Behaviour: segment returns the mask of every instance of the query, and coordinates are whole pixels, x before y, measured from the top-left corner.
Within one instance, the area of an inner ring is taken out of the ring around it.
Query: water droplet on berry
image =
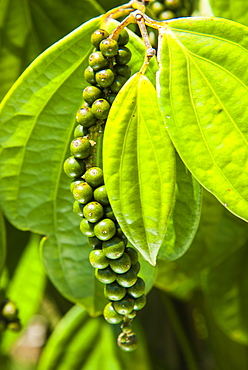
[[[170,116],[166,116],[167,120],[168,119],[172,118]]]

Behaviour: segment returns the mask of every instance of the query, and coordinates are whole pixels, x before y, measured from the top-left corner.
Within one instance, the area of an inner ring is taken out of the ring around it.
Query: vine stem
[[[187,339],[187,337],[182,326],[178,317],[175,311],[175,309],[171,300],[164,292],[161,292],[160,294],[162,301],[170,322],[172,326],[182,352],[186,363],[188,368],[188,370],[198,370],[198,367],[192,350]]]

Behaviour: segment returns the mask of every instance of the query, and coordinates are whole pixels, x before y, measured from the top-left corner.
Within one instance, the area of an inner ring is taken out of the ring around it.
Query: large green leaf
[[[25,329],[31,318],[38,311],[44,291],[46,281],[46,277],[44,269],[40,260],[39,249],[39,243],[40,237],[37,235],[32,235],[29,242],[20,259],[14,274],[8,285],[6,294],[8,298],[14,301],[19,311],[19,315],[23,328]],[[14,333],[7,331],[2,336],[1,346],[3,352],[8,352],[10,347],[19,337],[24,332]]]
[[[166,133],[161,115],[158,108],[155,89],[147,77],[137,74],[130,79],[119,93],[111,108],[106,126],[103,145],[103,158],[105,181],[111,205],[122,229],[130,241],[140,252],[146,260],[155,266],[157,254],[164,237],[173,199],[175,175],[175,161],[174,150]]]
[[[170,260],[175,260],[181,257],[187,250],[190,246],[193,240],[199,224],[201,211],[201,206],[202,190],[199,184],[184,165],[178,156],[176,156],[176,191],[174,208],[169,219],[168,226],[162,246],[160,249],[158,257],[161,259]]]
[[[217,201],[213,196],[205,191],[204,193],[201,218],[196,235],[191,246],[183,256],[176,261],[171,262],[158,259],[158,273],[156,279],[155,285],[162,289],[172,293],[180,298],[189,298],[195,287],[200,287],[202,273],[203,275],[211,268],[233,254],[247,243],[248,235],[248,224],[234,216],[223,207]]]
[[[204,281],[204,287],[206,295],[207,303],[213,314],[218,324],[221,328],[231,339],[243,344],[248,344],[248,308],[247,301],[248,279],[248,253],[247,244],[245,246],[226,258],[222,261],[211,268]]]
[[[199,182],[208,190],[214,194],[223,205],[236,215],[248,221],[248,189],[245,185],[248,180],[248,147],[247,142],[248,96],[247,92],[248,76],[247,70],[248,56],[248,29],[241,25],[224,19],[212,18],[175,19],[160,29],[159,61],[160,65],[158,91],[161,110],[166,121],[166,125],[171,138],[179,154],[186,165]]]
[[[83,76],[84,70],[88,64],[88,57],[93,48],[90,43],[90,34],[101,25],[101,18],[96,18],[83,25],[42,54],[24,73],[13,87],[4,100],[1,107],[1,132],[0,143],[1,147],[0,164],[0,196],[4,211],[10,220],[17,228],[26,229],[48,236],[42,243],[43,260],[48,274],[52,281],[62,294],[72,301],[82,304],[93,314],[99,313],[104,304],[101,285],[94,279],[94,272],[88,261],[89,248],[86,244],[86,239],[79,230],[80,219],[72,213],[73,198],[70,193],[69,188],[70,181],[63,172],[62,165],[65,157],[69,155],[68,149],[75,123],[75,115],[81,104],[82,87],[86,86]],[[144,49],[143,43],[130,33],[130,45],[133,55],[130,65],[135,73],[143,63]],[[149,69],[148,74],[154,81],[154,73]],[[113,21],[105,26],[113,27]],[[157,64],[153,61],[154,71]]]
[[[210,4],[212,8],[212,10],[215,16],[229,19],[245,24],[243,25],[248,25],[248,4],[246,0],[210,0]]]
[[[6,254],[6,243],[5,226],[4,221],[1,211],[0,213],[0,276],[1,276],[2,271],[4,267]]]
[[[84,0],[86,1],[76,0],[70,3],[66,0],[35,0],[31,1],[21,0],[0,0],[0,40],[1,44],[0,51],[0,78],[1,82],[0,91],[0,100],[23,70],[35,57],[47,47],[87,20],[103,12],[103,10],[95,0]]]

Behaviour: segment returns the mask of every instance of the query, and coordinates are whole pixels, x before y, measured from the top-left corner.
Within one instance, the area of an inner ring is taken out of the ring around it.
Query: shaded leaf
[[[221,329],[233,340],[243,344],[248,344],[248,309],[247,300],[248,278],[248,255],[247,244],[233,254],[214,266],[213,266],[205,277],[203,287],[206,294],[207,303]]]
[[[159,82],[159,97],[161,110],[164,116],[169,134],[179,154],[186,165],[198,181],[208,190],[216,196],[219,201],[233,213],[241,218],[248,220],[248,189],[245,185],[248,180],[248,150],[247,139],[248,97],[247,93],[248,75],[246,67],[248,60],[248,29],[240,24],[223,19],[201,18],[181,19],[170,21],[167,26],[160,29],[159,59],[160,63]]]
[[[6,239],[5,226],[3,217],[1,211],[0,214],[0,277],[3,270],[5,262],[6,252]]]
[[[30,319],[37,311],[40,305],[44,290],[46,281],[45,272],[40,260],[39,249],[38,249],[40,237],[37,235],[32,235],[29,242],[20,259],[14,274],[8,285],[6,294],[8,298],[14,301],[19,311],[19,318],[24,329],[26,327]],[[12,333],[7,331],[3,334],[1,344],[3,352],[8,352],[12,344],[19,338],[23,331],[19,333]]]
[[[119,93],[111,108],[106,126],[103,145],[103,158],[105,181],[111,205],[121,228],[129,240],[140,252],[147,261],[155,266],[157,254],[164,237],[173,199],[175,171],[175,160],[173,148],[165,131],[164,124],[157,105],[155,89],[149,80],[144,75],[136,74],[126,84]]]
[[[103,10],[95,0],[87,0],[83,1],[77,0],[70,2],[63,0],[57,0],[53,1],[45,0],[34,0],[28,2],[24,0],[0,0],[0,26],[1,30],[0,37],[1,44],[0,53],[0,78],[1,82],[0,91],[0,101],[4,95],[27,65],[41,52],[47,47],[87,20],[103,12]]]
[[[226,18],[232,20],[242,23],[247,26],[248,24],[248,4],[246,0],[210,0],[210,4],[213,12],[215,16],[220,17]]]
[[[106,370],[112,369],[115,370],[125,370],[130,368],[130,364],[137,363],[136,370],[150,370],[149,360],[146,347],[139,329],[138,334],[140,340],[138,349],[132,353],[123,353],[118,347],[116,341],[116,334],[113,333],[112,327],[100,318],[90,319],[86,316],[85,311],[79,307],[74,306],[63,318],[57,326],[47,342],[38,364],[38,370],[61,370],[65,369],[76,370],[97,370],[100,368]]]
[[[211,267],[221,262],[228,256],[230,256],[247,243],[248,233],[248,228],[247,223],[237,218],[220,205],[216,199],[210,194],[204,191],[201,219],[199,225],[196,235],[191,246],[181,258],[173,262],[166,261],[159,259],[158,264],[158,273],[156,279],[155,285],[164,290],[172,293],[179,298],[189,298],[195,288],[201,286],[201,276],[207,272]]]
[[[171,214],[169,220],[164,240],[159,252],[159,258],[167,260],[175,260],[181,257],[187,250],[190,246],[196,233],[200,219],[201,209],[202,190],[199,184],[184,165],[178,156],[176,156],[176,182],[175,203]]]

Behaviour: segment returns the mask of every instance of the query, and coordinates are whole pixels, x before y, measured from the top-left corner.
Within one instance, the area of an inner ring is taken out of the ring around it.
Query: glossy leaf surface
[[[186,165],[198,181],[208,190],[216,196],[219,201],[233,213],[241,218],[248,220],[248,189],[245,185],[248,180],[248,147],[247,142],[248,96],[247,92],[248,76],[246,65],[248,61],[248,29],[240,24],[223,19],[203,18],[198,18],[175,20],[168,23],[169,28],[162,28],[160,34],[160,43],[159,58],[160,62],[159,83],[159,98],[161,110],[164,116],[169,134],[179,154]]]
[[[187,250],[190,246],[196,233],[200,219],[201,211],[202,188],[187,169],[178,156],[176,156],[176,182],[175,203],[169,219],[168,226],[162,246],[159,252],[159,258],[167,260],[175,260],[181,257]]]
[[[46,280],[45,272],[40,259],[39,250],[39,243],[40,237],[37,235],[32,235],[29,242],[24,251],[20,259],[14,274],[8,285],[6,294],[16,305],[19,311],[19,317],[24,330],[33,315],[37,313],[43,296]],[[7,331],[3,335],[1,345],[3,352],[7,352],[23,331],[19,333],[14,333]]]
[[[156,261],[156,257],[164,237],[173,200],[175,171],[175,161],[174,150],[166,133],[163,121],[158,108],[155,90],[152,84],[145,76],[138,74],[131,78],[119,93],[112,106],[106,126],[103,147],[103,158],[105,181],[111,205],[123,231],[130,241],[140,252],[145,259],[154,265]]]
[[[246,0],[210,0],[210,4],[213,12],[215,16],[225,18],[239,22],[247,26],[248,24],[248,4]]]
[[[85,24],[63,39],[45,52],[30,66],[13,87],[2,104],[1,117],[1,131],[0,182],[1,192],[0,196],[4,210],[10,220],[17,228],[28,229],[47,236],[42,242],[42,253],[45,266],[49,276],[57,288],[70,300],[85,305],[92,315],[100,312],[104,306],[103,287],[94,277],[94,271],[88,261],[89,248],[86,239],[79,230],[80,219],[72,211],[73,198],[69,190],[70,181],[64,173],[62,167],[64,159],[69,156],[68,150],[75,124],[75,115],[81,104],[82,89],[87,85],[83,78],[84,69],[88,66],[88,57],[93,48],[90,42],[90,36],[93,31],[100,27],[101,18],[96,18]],[[130,46],[133,56],[130,65],[135,73],[143,63],[144,48],[143,44],[130,34]],[[148,74],[154,81],[154,73],[149,69]],[[107,27],[114,27],[113,22],[108,22]],[[153,61],[154,71],[157,66]]]

